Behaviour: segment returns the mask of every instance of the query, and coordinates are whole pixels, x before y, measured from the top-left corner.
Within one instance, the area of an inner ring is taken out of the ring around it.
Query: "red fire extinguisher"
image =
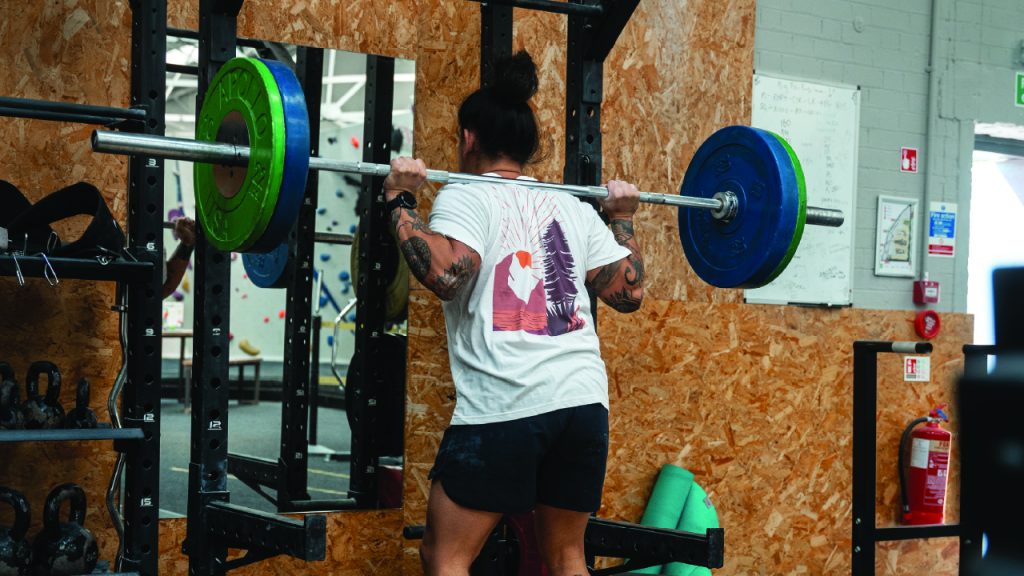
[[[951,433],[940,427],[940,422],[948,422],[948,418],[943,409],[947,406],[943,404],[930,411],[929,416],[913,420],[903,432],[900,445],[899,462],[902,506],[901,523],[908,525],[943,524],[949,461]],[[915,429],[922,422],[927,426]]]

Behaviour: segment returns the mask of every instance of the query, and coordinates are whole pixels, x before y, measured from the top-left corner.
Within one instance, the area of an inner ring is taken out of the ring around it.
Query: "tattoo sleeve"
[[[414,209],[403,209],[392,210],[391,224],[399,241],[399,245],[412,273],[420,282],[443,300],[452,300],[467,283],[475,277],[480,264],[480,259],[478,254],[460,242],[452,240],[431,230]]]
[[[624,258],[606,265],[592,272],[588,279],[589,286],[607,304],[619,312],[628,313],[638,309],[642,300],[645,271],[642,255],[635,237],[633,222],[628,219],[615,219],[610,222],[610,228],[617,243],[629,249],[630,254]]]

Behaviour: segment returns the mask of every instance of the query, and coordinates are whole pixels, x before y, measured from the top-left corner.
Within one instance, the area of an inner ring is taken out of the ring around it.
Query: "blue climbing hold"
[[[328,346],[333,346],[334,344],[334,339],[333,335],[328,335],[327,338],[327,342]]]
[[[350,279],[350,275],[348,271],[343,271],[339,272],[338,279],[343,282],[351,280]]]
[[[322,262],[326,262],[330,260],[331,256],[330,254],[326,253],[321,253],[319,257]]]
[[[357,226],[356,224],[352,224],[349,229],[350,234],[355,234],[357,230]]]
[[[321,207],[317,209],[317,213],[320,215],[322,215],[326,214],[327,210],[325,207]]]

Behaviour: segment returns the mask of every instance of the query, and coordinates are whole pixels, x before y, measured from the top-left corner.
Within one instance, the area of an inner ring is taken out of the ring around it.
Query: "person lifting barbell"
[[[194,249],[196,236],[194,219],[185,217],[175,218],[170,224],[174,234],[178,238],[179,243],[169,259],[165,257],[162,290],[162,299],[165,299],[173,294],[182,280]]]
[[[525,50],[496,63],[496,83],[468,95],[458,112],[460,172],[505,177],[506,183],[447,184],[437,195],[428,225],[417,216],[415,194],[428,176],[422,160],[396,158],[384,183],[388,211],[403,253],[414,276],[443,301],[456,397],[455,410],[434,462],[421,557],[425,574],[466,574],[502,514],[535,510],[542,555],[552,575],[586,574],[583,535],[590,515],[599,510],[608,450],[608,382],[587,292],[588,287],[611,307],[625,314],[639,309],[644,291],[644,264],[631,220],[640,202],[636,186],[620,181],[608,182],[608,198],[597,200],[610,220],[610,228],[590,205],[564,194],[522,186],[533,179],[523,174],[538,148],[538,126],[528,101],[539,87],[535,65]]]

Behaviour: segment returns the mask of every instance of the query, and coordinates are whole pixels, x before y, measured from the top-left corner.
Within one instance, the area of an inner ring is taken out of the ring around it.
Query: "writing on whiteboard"
[[[851,302],[851,289],[854,201],[856,179],[860,92],[857,88],[837,86],[759,74],[754,76],[752,125],[775,132],[787,140],[799,159],[805,176],[807,205],[844,211],[846,222],[839,228],[805,226],[800,245],[786,270],[768,286],[744,291],[748,302],[845,305]]]

